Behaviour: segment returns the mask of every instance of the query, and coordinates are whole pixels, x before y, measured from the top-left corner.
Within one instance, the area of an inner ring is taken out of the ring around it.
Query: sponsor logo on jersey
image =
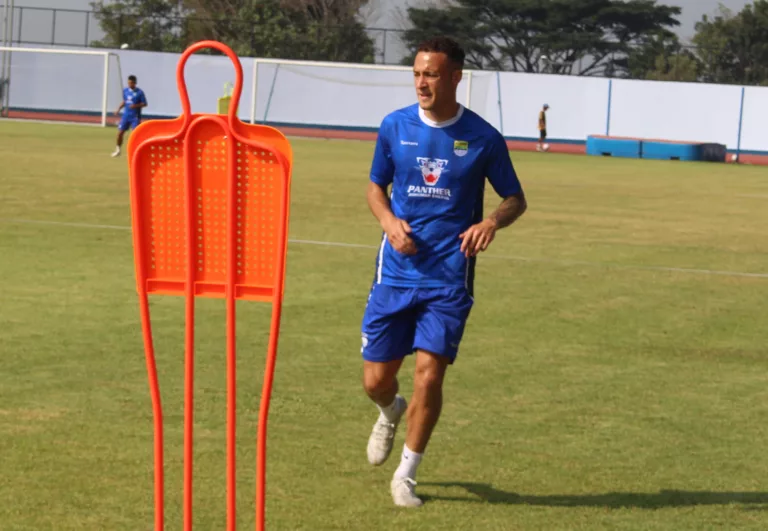
[[[451,198],[451,190],[447,188],[441,188],[436,186],[442,175],[449,171],[445,169],[449,161],[442,159],[434,159],[417,157],[418,167],[420,169],[425,186],[412,185],[408,186],[407,193],[409,197],[435,198],[439,199],[448,200]]]
[[[419,164],[425,184],[429,186],[435,186],[439,180],[443,172],[446,171],[445,168],[448,164],[448,160],[417,157],[417,161]]]

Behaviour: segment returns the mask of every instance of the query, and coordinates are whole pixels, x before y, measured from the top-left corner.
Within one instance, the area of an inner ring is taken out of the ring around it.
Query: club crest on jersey
[[[464,141],[456,140],[454,143],[454,154],[460,157],[465,156],[468,152],[468,142]]]
[[[421,170],[424,182],[429,186],[435,186],[439,180],[443,171],[448,172],[444,169],[448,165],[448,160],[417,157],[418,164]]]

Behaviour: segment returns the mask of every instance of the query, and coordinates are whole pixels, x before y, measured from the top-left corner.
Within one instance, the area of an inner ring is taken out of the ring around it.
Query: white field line
[[[505,255],[484,254],[483,257],[491,259],[538,263],[567,266],[581,266],[604,267],[618,269],[677,273],[724,276],[747,278],[768,278],[768,273],[755,273],[735,271],[655,266],[632,265],[590,261],[545,259]],[[24,224],[110,230],[130,231],[132,227],[113,225],[37,220],[0,218],[0,223],[13,224]],[[373,250],[378,249],[377,245],[360,244],[296,239],[290,239],[289,243],[299,245],[309,245],[333,247],[365,249]]]
[[[101,122],[81,122],[61,120],[26,119],[20,118],[8,118],[4,117],[0,119],[0,123],[5,122],[28,123],[40,124],[55,125],[72,125],[79,126],[98,127],[102,127]]]

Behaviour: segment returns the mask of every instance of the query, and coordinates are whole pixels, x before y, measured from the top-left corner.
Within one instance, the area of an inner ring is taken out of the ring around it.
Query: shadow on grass
[[[462,482],[447,482],[437,483],[419,482],[420,487],[462,488],[476,497],[462,497],[434,495],[418,493],[426,501],[453,501],[516,505],[526,505],[560,507],[584,507],[656,509],[670,507],[678,507],[708,505],[751,504],[768,504],[768,492],[720,492],[698,491],[663,490],[656,493],[635,493],[615,492],[600,494],[554,495],[526,495],[498,490],[489,484]]]

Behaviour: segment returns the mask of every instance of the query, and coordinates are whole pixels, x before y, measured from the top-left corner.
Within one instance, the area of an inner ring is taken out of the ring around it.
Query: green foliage
[[[738,83],[759,85],[768,83],[768,0],[755,0],[753,4],[747,6],[737,14],[721,6],[717,14],[712,17],[704,16],[700,22],[696,24],[696,34],[693,40],[703,66],[703,80],[719,83]]]
[[[655,4],[653,0],[464,0],[459,0],[443,8],[434,7],[423,9],[410,8],[408,12],[414,28],[406,33],[405,39],[412,53],[406,61],[411,60],[420,41],[427,35],[451,35],[466,47],[468,67],[481,69],[489,68],[526,72],[542,72],[587,75],[621,75],[629,70],[627,57],[634,47],[652,35],[672,38],[669,29],[680,24],[675,17],[680,13],[680,8]]]
[[[630,51],[626,59],[626,64],[629,77],[636,79],[662,80],[669,81],[697,81],[699,74],[699,61],[691,51],[683,47],[676,35],[670,35],[665,32],[650,35],[642,39],[635,48]]]
[[[105,5],[102,1],[92,4],[98,11],[97,17],[107,36],[98,46],[115,47],[127,41],[134,49],[162,51],[180,51],[193,42],[208,39],[221,41],[233,48],[239,55],[275,58],[359,62],[374,62],[375,45],[357,18],[357,13],[368,0],[338,0],[334,1],[306,0],[291,1],[271,0],[187,0],[182,3],[170,0],[119,0]]]
[[[669,81],[682,81],[693,82],[698,80],[699,62],[688,50],[670,55],[661,55],[656,58],[654,69],[647,73],[646,78],[650,80]]]
[[[94,47],[117,48],[124,43],[128,43],[134,49],[153,51],[179,51],[183,46],[176,28],[178,18],[180,14],[178,3],[164,0],[122,0],[106,3],[102,0],[90,3],[92,7],[96,12],[95,16],[105,34],[104,39],[92,43]]]
[[[681,52],[682,47],[676,35],[663,32],[645,36],[640,39],[636,46],[631,49],[627,55],[626,60],[627,71],[630,78],[641,79],[646,78],[650,72],[654,71],[657,67],[658,58],[673,56]]]

